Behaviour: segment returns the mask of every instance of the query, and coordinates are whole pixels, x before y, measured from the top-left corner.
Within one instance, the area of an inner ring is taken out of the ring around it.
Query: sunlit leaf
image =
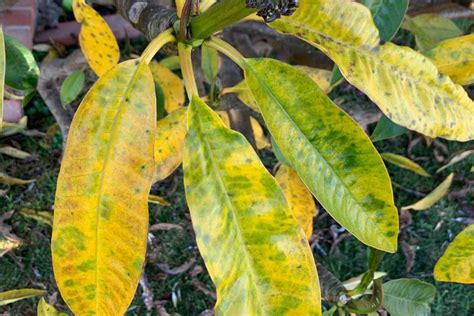
[[[0,131],[2,130],[3,122],[3,101],[4,95],[5,79],[6,63],[5,48],[5,44],[3,30],[2,25],[0,25]]]
[[[77,98],[81,92],[83,88],[85,80],[85,76],[83,70],[77,70],[69,75],[63,82],[60,89],[60,96],[61,102],[63,106],[67,106],[69,104]]]
[[[428,209],[444,197],[448,192],[454,177],[454,173],[452,173],[437,187],[430,193],[422,199],[415,203],[401,208],[401,210],[423,210]]]
[[[382,158],[387,162],[395,165],[401,168],[409,170],[418,174],[425,177],[430,176],[420,165],[406,157],[397,154],[389,153],[381,153]]]
[[[390,41],[396,33],[400,27],[405,17],[406,12],[408,8],[409,0],[363,0],[362,3],[369,8],[372,14],[375,24],[379,30],[380,34],[380,39],[383,41]]]
[[[163,180],[173,173],[179,166],[182,162],[182,160],[184,141],[187,129],[187,108],[181,108],[175,111],[174,111],[164,118],[158,121],[157,126],[155,140],[155,171],[153,181],[156,182]]]
[[[53,222],[53,215],[51,212],[45,211],[40,211],[26,208],[22,208],[19,213],[24,216],[35,220],[41,223],[45,224],[49,226],[52,226]]]
[[[313,194],[332,217],[364,243],[378,249],[394,253],[397,247],[398,223],[398,214],[394,204],[390,180],[386,169],[381,158],[364,132],[347,114],[337,107],[311,79],[299,71],[288,65],[278,61],[269,59],[249,59],[245,68],[245,77],[259,106],[267,127],[284,155]]]
[[[150,62],[150,68],[152,72],[154,80],[160,87],[163,93],[165,102],[164,107],[167,113],[171,113],[184,105],[185,99],[184,87],[182,82],[180,78],[174,73],[166,67],[156,62]]]
[[[288,207],[280,188],[262,164],[250,145],[242,135],[227,128],[213,111],[198,98],[193,97],[189,111],[189,130],[186,138],[183,168],[186,197],[190,210],[198,247],[211,277],[216,286],[218,299],[215,307],[216,315],[274,315],[278,314],[299,315],[321,315],[320,295],[318,279],[312,254],[303,232]]]
[[[54,307],[46,302],[44,298],[41,298],[38,304],[37,309],[37,316],[67,316],[67,314],[58,312]]]
[[[436,288],[431,284],[414,279],[397,279],[388,282],[383,285],[384,291],[384,308],[393,316],[406,316],[410,315],[417,316],[430,316],[430,303],[433,301],[436,294]]]
[[[20,90],[31,90],[36,88],[39,77],[39,69],[37,64],[31,51],[20,42],[20,41],[13,37],[5,34],[4,37],[5,50],[6,54],[5,73],[5,84],[13,88]]]
[[[373,142],[375,142],[383,140],[397,137],[406,133],[407,129],[393,122],[384,115],[382,115],[374,130],[373,134],[370,137]]]
[[[137,60],[129,60],[114,67],[97,81],[83,100],[76,113],[72,123],[57,183],[52,240],[52,253],[55,276],[61,295],[73,312],[77,314],[123,315],[133,297],[142,269],[145,256],[148,227],[148,194],[151,186],[154,167],[153,157],[156,120],[156,108],[152,73],[146,64]]]
[[[15,148],[10,146],[3,146],[5,147],[0,147],[0,154],[6,155],[14,158],[21,159],[26,159],[31,157],[31,154],[30,154],[26,152]]]
[[[439,281],[463,283],[468,284],[474,284],[474,224],[471,224],[461,232],[448,247],[443,255],[435,265],[434,274],[435,279]]]
[[[316,206],[312,196],[305,185],[301,180],[296,172],[288,166],[282,164],[275,175],[276,180],[282,189],[291,211],[296,218],[306,234],[307,239],[309,239],[313,232],[313,218],[316,216],[317,212]]]
[[[468,149],[470,150],[466,150],[457,154],[450,159],[448,163],[437,170],[436,173],[438,173],[444,170],[461,161],[467,158],[473,154],[474,154],[474,149]]]
[[[30,289],[26,288],[28,289],[23,289],[11,290],[3,292],[0,292],[0,306],[3,306],[17,301],[20,300],[37,296],[44,295],[46,294],[46,291],[37,289]]]
[[[403,26],[405,28],[415,35],[416,45],[419,50],[424,51],[434,48],[438,43],[444,40],[460,36],[464,33],[459,29],[454,22],[447,18],[440,15],[429,13],[424,14],[418,15],[412,18],[407,18]]]
[[[428,58],[432,60],[439,70],[442,73],[450,77],[455,82],[464,85],[474,84],[474,34],[463,36],[443,41],[432,49],[424,53]]]
[[[376,103],[386,116],[396,123],[434,138],[439,137],[453,140],[466,141],[474,138],[474,131],[471,127],[474,120],[474,104],[462,87],[455,84],[447,77],[440,74],[433,63],[423,55],[407,47],[400,47],[388,42],[383,45],[379,45],[378,31],[371,18],[368,9],[357,3],[345,0],[302,0],[300,8],[290,17],[283,17],[269,25],[280,31],[297,35],[320,49],[336,63],[347,80],[366,94]]]
[[[89,65],[92,69],[99,77],[103,75],[119,62],[120,54],[118,44],[110,28],[102,17],[91,7],[87,4],[85,0],[73,0],[73,10],[75,18],[81,25],[81,30],[79,36],[79,42],[83,53]]]
[[[36,181],[35,179],[27,180],[16,178],[2,172],[0,172],[0,183],[6,184],[9,185],[25,185]]]

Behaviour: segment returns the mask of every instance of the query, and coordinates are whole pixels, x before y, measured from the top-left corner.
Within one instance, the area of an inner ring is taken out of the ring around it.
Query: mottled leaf
[[[410,159],[400,155],[391,153],[381,153],[382,158],[387,162],[395,165],[401,168],[409,170],[418,174],[425,177],[430,176],[420,165]]]
[[[378,29],[380,34],[380,39],[383,41],[390,41],[396,33],[400,27],[404,19],[406,12],[408,8],[409,0],[363,0],[362,3],[369,8],[373,16],[374,22]]]
[[[67,314],[58,312],[54,307],[46,302],[44,298],[41,298],[38,304],[37,309],[37,316],[67,316]]]
[[[37,289],[31,289],[25,288],[27,289],[21,289],[5,291],[6,292],[0,292],[0,306],[2,306],[24,299],[42,295],[46,294],[46,291]]]
[[[474,84],[474,34],[468,35],[451,39],[445,40],[432,49],[424,53],[428,58],[432,60],[440,72],[450,77],[455,82],[462,85]]]
[[[184,87],[182,82],[180,78],[174,73],[166,67],[156,62],[150,62],[150,68],[152,72],[155,83],[159,85],[163,93],[165,102],[164,107],[167,113],[171,113],[184,105],[185,99]]]
[[[118,44],[110,28],[105,21],[92,7],[87,4],[85,0],[73,0],[73,10],[75,18],[81,25],[81,30],[79,36],[79,42],[83,53],[89,65],[96,74],[100,77],[119,62],[120,54]]]
[[[474,224],[471,224],[458,234],[454,240],[448,247],[443,255],[436,264],[434,270],[434,278],[439,281],[463,283],[468,284],[474,284]]]
[[[62,297],[75,314],[123,315],[133,297],[141,273],[145,255],[148,229],[148,194],[151,186],[154,167],[153,155],[156,120],[156,108],[152,73],[146,64],[137,60],[129,60],[114,67],[99,79],[84,98],[73,119],[57,183],[52,241],[52,253],[55,276]]]
[[[184,141],[187,129],[187,108],[181,108],[175,111],[174,111],[164,118],[158,121],[155,139],[155,171],[153,179],[153,182],[157,182],[166,178],[176,170],[182,162],[182,160]]]
[[[298,65],[295,66],[295,68],[303,72],[315,82],[325,93],[329,93],[331,91],[334,86],[330,84],[332,72],[328,70],[310,67]]]
[[[21,159],[26,159],[31,157],[31,154],[30,154],[26,152],[15,148],[10,146],[3,146],[5,147],[0,147],[0,154],[6,155],[14,158]]]
[[[436,173],[438,173],[444,170],[461,161],[467,158],[473,154],[474,154],[474,149],[470,149],[461,152],[453,156],[448,162],[448,163],[437,170]]]
[[[412,18],[407,18],[403,26],[403,27],[411,32],[415,35],[416,45],[419,50],[424,51],[432,49],[440,42],[444,40],[460,36],[464,33],[459,29],[454,22],[447,18],[440,15],[429,13],[418,15]]]
[[[383,114],[376,126],[373,133],[370,137],[373,142],[375,142],[383,140],[397,137],[406,133],[407,129],[393,122],[384,115]]]
[[[251,109],[257,112],[259,112],[260,111],[252,94],[245,80],[243,80],[236,85],[232,87],[226,88],[222,91],[222,94],[232,93],[236,94],[240,101],[246,105]]]
[[[2,172],[0,172],[0,183],[6,184],[9,185],[25,185],[37,181],[34,179],[28,180],[20,179],[15,177],[9,176],[9,175]]]
[[[262,164],[250,145],[242,135],[227,128],[218,117],[204,102],[194,96],[189,109],[189,129],[186,139],[183,168],[186,197],[190,210],[198,247],[217,290],[217,300],[215,311],[217,315],[321,315],[320,294],[317,274],[312,254],[303,232],[288,207],[280,188]]]
[[[313,232],[313,218],[317,215],[317,211],[315,203],[311,194],[296,172],[287,165],[282,164],[275,175],[276,180],[282,189],[291,211],[298,221],[305,233],[308,240]]]
[[[383,285],[384,291],[384,308],[393,316],[406,316],[410,315],[417,316],[430,316],[430,303],[433,301],[436,294],[436,288],[431,284],[414,279],[397,279],[388,282]]]
[[[61,102],[64,107],[68,105],[78,97],[82,90],[84,86],[85,78],[84,72],[81,70],[77,70],[66,77],[61,86],[60,91],[60,96]]]
[[[423,55],[407,47],[400,47],[388,42],[383,45],[379,45],[378,31],[371,18],[368,9],[361,5],[347,0],[302,0],[300,8],[290,17],[283,17],[270,25],[282,32],[295,34],[320,49],[336,63],[347,80],[366,94],[376,103],[386,116],[396,123],[431,137],[441,137],[453,140],[466,141],[474,138],[474,131],[471,127],[474,116],[474,104],[462,87],[455,84],[447,77],[440,74],[433,63]]]
[[[345,112],[338,108],[312,80],[303,73],[284,63],[269,59],[252,59],[247,61],[245,69],[245,77],[259,106],[267,127],[278,146],[309,189],[332,217],[364,243],[378,249],[394,253],[397,247],[398,223],[398,214],[394,205],[391,184],[387,171],[381,158],[364,132]]]
[[[5,73],[5,84],[15,89],[22,90],[31,90],[36,88],[39,77],[39,69],[37,64],[31,51],[20,42],[20,41],[13,37],[5,34],[4,37],[5,50],[6,54]]]
[[[419,201],[415,203],[401,208],[401,210],[423,210],[428,209],[444,197],[448,192],[454,177],[454,173],[452,173],[437,187],[430,193]]]

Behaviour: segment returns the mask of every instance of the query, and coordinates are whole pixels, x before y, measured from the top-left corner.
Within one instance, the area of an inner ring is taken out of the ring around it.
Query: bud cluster
[[[247,7],[251,8],[255,8],[259,9],[257,15],[261,16],[267,23],[271,22],[277,19],[283,15],[286,16],[292,15],[299,6],[299,0],[246,0]]]

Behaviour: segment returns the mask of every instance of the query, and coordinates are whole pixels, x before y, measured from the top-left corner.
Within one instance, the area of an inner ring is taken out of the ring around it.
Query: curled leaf
[[[423,210],[428,209],[444,197],[448,192],[454,177],[454,173],[452,173],[437,187],[430,193],[422,199],[415,203],[407,206],[402,207],[401,210]]]
[[[405,169],[412,171],[420,175],[425,177],[430,176],[424,169],[423,167],[411,160],[410,159],[400,155],[391,153],[381,153],[381,157],[386,161],[399,167]]]
[[[474,154],[474,149],[471,149],[464,151],[457,154],[450,159],[448,163],[437,170],[436,173],[438,173],[444,170],[461,161],[467,158],[472,154]]]

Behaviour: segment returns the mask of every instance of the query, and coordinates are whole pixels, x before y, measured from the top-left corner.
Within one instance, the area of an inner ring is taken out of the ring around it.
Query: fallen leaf
[[[415,203],[401,208],[401,210],[424,210],[432,206],[436,203],[446,195],[452,182],[455,173],[451,173],[443,182],[424,198]]]
[[[169,206],[170,204],[163,198],[159,196],[150,194],[148,198],[148,202],[150,203],[159,205],[164,206]]]
[[[149,231],[155,231],[162,230],[166,231],[170,230],[175,229],[183,230],[183,226],[182,228],[180,225],[168,223],[159,223],[151,226],[150,225]]]
[[[464,151],[453,156],[448,162],[448,163],[437,170],[436,169],[436,173],[438,173],[455,164],[465,159],[474,153],[474,149],[470,149],[465,151]]]
[[[35,220],[39,222],[47,225],[51,227],[52,227],[53,218],[53,214],[51,212],[47,211],[40,211],[26,208],[22,208],[19,213],[24,216]]]
[[[157,264],[158,268],[165,273],[171,275],[177,275],[181,274],[185,272],[193,266],[196,260],[197,259],[192,258],[191,259],[180,266],[175,268],[170,268],[168,264]]]
[[[13,177],[10,176],[4,173],[0,172],[0,183],[6,184],[9,185],[23,185],[31,183],[37,180],[34,179],[30,180],[25,180]]]
[[[21,159],[26,159],[31,157],[31,154],[28,153],[10,146],[5,146],[0,148],[0,154],[3,154],[14,158]]]
[[[422,176],[430,176],[420,165],[406,157],[397,154],[389,153],[382,153],[380,154],[385,161],[404,169],[409,170],[418,174]]]
[[[23,299],[32,297],[46,294],[47,292],[43,290],[35,289],[18,289],[16,290],[11,290],[3,292],[0,292],[0,306],[3,306],[14,302]]]

